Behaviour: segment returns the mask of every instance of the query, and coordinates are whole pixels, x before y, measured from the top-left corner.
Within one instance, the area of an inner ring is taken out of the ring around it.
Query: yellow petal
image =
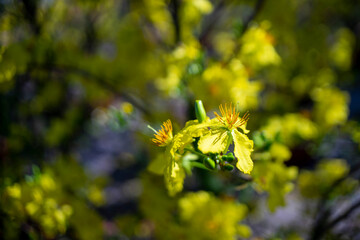
[[[200,123],[199,124],[198,120],[192,120],[187,122],[185,128],[184,126],[184,131],[193,138],[202,136],[203,135],[208,131],[208,127],[221,127],[221,123],[215,118],[216,119],[211,119],[211,121],[208,117],[204,122]]]
[[[235,156],[238,159],[236,165],[239,170],[243,172],[248,174],[252,171],[253,167],[253,163],[250,157],[251,153],[253,150],[253,141],[248,139],[248,137],[244,134],[243,134],[236,130],[232,130],[232,134],[234,142],[234,150]]]
[[[182,191],[183,187],[184,177],[185,179],[185,173],[183,168],[179,163],[174,160],[176,159],[171,158],[167,160],[170,161],[167,165],[164,172],[165,182],[167,188],[170,196],[174,196],[178,192]]]
[[[243,130],[242,131],[246,134],[250,132],[251,131],[246,128],[247,124],[247,121],[246,123],[240,126],[239,128]]]
[[[204,153],[210,153],[208,152],[217,153],[224,152],[227,146],[227,145],[229,138],[228,132],[226,129],[220,128],[216,128],[218,129],[212,129],[200,138],[198,145],[199,149]]]

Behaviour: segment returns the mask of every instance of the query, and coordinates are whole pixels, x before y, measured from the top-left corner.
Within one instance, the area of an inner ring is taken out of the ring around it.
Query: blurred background
[[[0,239],[258,239],[360,239],[360,193],[359,188],[360,166],[360,2],[335,0],[116,0],[0,0],[0,220]],[[171,197],[167,194],[162,176],[149,171],[148,166],[166,150],[151,143],[153,133],[146,125],[159,129],[164,120],[172,119],[175,134],[190,120],[195,119],[194,101],[201,98],[210,118],[222,103],[234,102],[240,112],[250,111],[249,136],[254,142],[254,169],[250,176],[242,174],[238,170],[213,172],[196,168],[186,175],[183,192]]]

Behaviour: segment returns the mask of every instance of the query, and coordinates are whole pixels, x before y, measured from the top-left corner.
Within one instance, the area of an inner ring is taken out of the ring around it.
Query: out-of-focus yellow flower
[[[252,175],[258,191],[262,191],[263,190],[267,191],[269,195],[268,200],[268,206],[271,212],[275,211],[277,207],[286,205],[285,200],[285,195],[293,190],[294,184],[291,182],[298,176],[298,171],[297,167],[287,167],[281,162],[261,161],[257,164],[256,164]]]
[[[121,106],[123,112],[129,115],[130,114],[133,112],[134,108],[132,104],[128,102],[123,102]]]
[[[181,5],[181,9],[180,13],[181,15],[180,19],[182,28],[181,29],[181,36],[184,41],[188,41],[195,38],[194,37],[193,30],[199,25],[202,16],[207,14],[211,12],[213,8],[211,1],[207,0],[184,0]]]
[[[236,46],[236,42],[234,41],[234,37],[231,33],[225,32],[221,32],[223,33],[219,33],[214,36],[214,47],[217,52],[221,54],[224,59],[228,59],[229,58],[234,54],[234,50]]]
[[[311,92],[311,96],[315,103],[314,110],[314,116],[318,123],[325,127],[331,127],[338,124],[342,124],[346,122],[349,112],[348,104],[349,102],[349,94],[336,88],[316,88]]]
[[[40,182],[41,187],[46,191],[50,191],[55,189],[56,187],[56,185],[52,177],[47,174],[46,175],[45,173],[41,175]]]
[[[258,95],[262,89],[262,84],[258,81],[249,81],[248,76],[248,72],[242,62],[238,59],[233,59],[230,63],[230,68],[233,74],[232,83],[230,86],[230,94],[232,102],[237,102],[238,108],[242,110],[250,108],[254,108],[258,106]]]
[[[11,197],[15,199],[20,199],[21,197],[21,188],[19,184],[17,183],[13,184],[15,185],[10,186],[9,185],[6,189],[7,194]]]
[[[105,203],[105,199],[103,194],[101,190],[97,186],[93,185],[91,187],[90,185],[88,192],[88,196],[89,200],[97,206],[100,206]]]
[[[34,188],[32,191],[32,193],[34,201],[39,202],[37,203],[41,203],[43,200],[43,191],[39,188]]]
[[[64,204],[61,208],[65,215],[68,217],[72,215],[73,211],[72,207],[70,205]]]
[[[292,154],[288,147],[285,145],[278,143],[273,143],[271,146],[269,151],[272,157],[277,160],[282,162],[290,159]]]
[[[30,216],[33,216],[39,208],[39,204],[35,202],[28,202],[25,206],[25,208],[27,212]]]
[[[180,219],[186,228],[186,239],[234,239],[238,234],[242,237],[249,237],[251,234],[251,230],[248,226],[243,225],[239,228],[238,222],[244,218],[247,212],[246,205],[238,204],[231,200],[222,200],[215,197],[207,192],[201,191],[194,193],[189,193],[179,200]],[[198,230],[202,228],[202,232]]]
[[[164,74],[155,79],[155,83],[157,88],[168,95],[172,95],[177,92],[180,83],[182,79],[186,73],[187,67],[191,62],[198,58],[201,52],[200,49],[200,45],[198,41],[194,40],[190,40],[185,43],[179,44],[172,52],[163,54],[162,56],[165,64]]]
[[[173,25],[171,19],[171,14],[168,10],[167,6],[167,2],[164,0],[145,0],[147,1],[142,1],[142,9],[140,9],[144,12],[140,12],[141,16],[143,13],[156,27],[159,32],[163,38],[169,41],[173,39],[169,38],[173,35],[173,30],[174,32]]]
[[[198,145],[199,149],[204,153],[226,153],[228,148],[230,144],[234,141],[234,152],[237,159],[236,165],[239,170],[245,173],[250,173],[253,167],[253,163],[250,157],[250,155],[253,150],[253,141],[249,140],[246,135],[238,131],[238,128],[241,128],[244,133],[249,133],[245,126],[249,116],[246,112],[243,117],[238,116],[240,113],[236,110],[234,105],[233,107],[231,103],[224,106],[220,105],[220,110],[222,117],[215,112],[217,118],[215,120],[211,126],[210,124],[210,129],[205,135],[201,136]]]
[[[318,136],[318,129],[317,125],[307,118],[299,114],[287,114],[281,117],[279,116],[275,116],[269,119],[267,124],[261,129],[265,133],[267,137],[271,139],[275,139],[278,134],[283,143],[290,147],[294,145],[298,142],[299,137],[304,140],[309,140],[313,139]]]
[[[344,71],[348,70],[350,68],[352,59],[352,54],[355,44],[355,38],[353,34],[350,30],[345,28],[340,28],[336,33],[337,40],[335,44],[333,45],[330,51],[330,56],[329,56],[333,63],[340,69]]]
[[[194,94],[200,98],[207,99],[207,103],[210,105],[216,105],[222,101],[230,101],[238,103],[237,107],[241,110],[256,108],[258,105],[258,95],[262,88],[262,84],[258,81],[249,81],[249,72],[240,60],[235,58],[230,61],[228,65],[224,65],[220,63],[214,63],[209,65],[204,71],[201,78],[190,81],[190,86]]]
[[[54,238],[59,233],[64,233],[66,230],[69,218],[72,214],[72,207],[68,205],[61,205],[59,201],[61,197],[60,193],[51,174],[47,173],[38,173],[35,177],[25,182],[15,184],[6,188],[6,192],[9,198],[6,204],[8,206],[7,213],[17,219],[29,218],[36,222],[44,233],[47,238]]]
[[[274,45],[274,39],[272,35],[266,31],[271,27],[271,23],[267,21],[261,23],[260,27],[256,26],[250,27],[241,39],[241,45],[240,58],[243,62],[251,67],[251,68],[256,69],[270,65],[276,65],[280,63],[281,59],[275,50]]]

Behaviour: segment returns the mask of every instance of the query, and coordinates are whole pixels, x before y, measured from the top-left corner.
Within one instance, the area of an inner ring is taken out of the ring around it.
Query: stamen
[[[166,146],[168,143],[171,138],[172,140],[172,125],[170,120],[165,121],[167,122],[163,122],[163,125],[162,125],[160,130],[158,131],[157,131],[150,126],[147,126],[155,132],[154,137],[152,140],[156,145],[161,146]]]
[[[249,112],[245,113],[242,118],[239,118],[240,113],[237,111],[235,106],[231,103],[227,104],[225,103],[223,107],[222,103],[219,107],[220,112],[222,116],[215,112],[214,113],[216,117],[219,121],[220,122],[225,125],[229,128],[235,128],[239,127],[244,124],[249,120]]]

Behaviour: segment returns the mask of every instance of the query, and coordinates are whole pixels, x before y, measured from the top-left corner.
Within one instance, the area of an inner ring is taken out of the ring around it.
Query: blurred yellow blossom
[[[104,204],[105,202],[105,201],[104,195],[101,189],[95,185],[93,185],[89,187],[88,192],[88,197],[91,202],[96,206],[100,206]]]
[[[214,38],[213,42],[215,50],[220,54],[222,55],[223,59],[228,59],[233,55],[235,47],[236,47],[236,42],[234,41],[234,37],[231,33],[225,32],[219,32]]]
[[[44,173],[44,175],[43,173],[40,179],[40,184],[42,188],[46,191],[50,191],[55,189],[56,187],[56,185],[53,179],[50,175]]]
[[[278,135],[283,143],[291,147],[299,141],[299,137],[304,140],[310,140],[316,138],[318,135],[318,129],[317,125],[307,118],[300,114],[296,114],[290,113],[292,114],[287,114],[281,117],[279,116],[274,116],[270,118],[265,126],[261,129],[265,134],[268,138],[273,139]]]
[[[258,81],[250,81],[248,71],[239,59],[233,58],[227,66],[221,63],[212,63],[203,72],[201,77],[194,79],[190,82],[190,86],[195,95],[199,98],[207,99],[208,104],[215,105],[219,102],[226,101],[231,101],[238,104],[239,111],[240,110],[250,109],[258,107],[258,96],[262,88],[262,84]]]
[[[234,239],[238,234],[242,237],[249,237],[251,231],[249,227],[245,225],[238,225],[239,221],[243,220],[247,212],[247,209],[245,205],[235,203],[233,200],[222,200],[205,191],[199,191],[201,192],[188,193],[182,198],[179,201],[180,218],[186,229],[186,239],[222,239],[226,240]]]
[[[211,1],[207,0],[183,0],[182,3],[180,14],[180,19],[182,28],[181,31],[181,36],[182,40],[187,41],[195,38],[194,37],[193,31],[200,25],[201,17],[204,15],[208,14],[212,11],[213,7]]]
[[[160,34],[162,38],[168,42],[174,41],[173,40],[172,36],[174,31],[173,26],[171,19],[171,14],[168,10],[167,7],[167,1],[163,0],[146,0],[140,2],[142,3],[138,5],[142,7],[141,8],[142,12],[138,12],[139,16],[143,14],[155,25]]]
[[[10,186],[9,185],[6,189],[7,194],[11,197],[15,199],[17,199],[21,198],[21,188],[19,184],[17,183],[13,184],[15,185]]]
[[[351,68],[353,50],[355,46],[355,37],[350,29],[342,28],[336,32],[336,38],[337,38],[335,43],[330,50],[330,54],[329,55],[330,59],[339,69],[344,71],[349,70],[350,66]]]
[[[349,112],[348,104],[350,100],[350,97],[348,93],[340,90],[334,87],[330,87],[326,88],[316,88],[311,92],[311,96],[315,103],[314,108],[314,115],[315,119],[319,124],[321,126],[327,127],[331,127],[338,124],[343,124],[347,120]]]
[[[200,53],[200,44],[195,40],[190,40],[185,43],[179,44],[171,53],[164,54],[163,59],[166,64],[165,67],[164,74],[155,79],[155,84],[158,89],[165,93],[169,95],[173,95],[178,89],[180,83],[184,76],[186,72],[186,68],[190,62],[194,60],[199,57]]]
[[[241,48],[239,56],[242,61],[247,65],[254,69],[256,69],[270,65],[276,65],[280,63],[281,59],[277,53],[274,47],[274,37],[267,31],[271,25],[269,21],[264,21],[258,26],[253,26],[249,28],[241,39]]]
[[[121,105],[122,111],[127,114],[129,115],[130,114],[133,112],[134,108],[132,104],[128,102],[123,102]]]
[[[293,180],[295,180],[298,174],[298,170],[297,167],[287,167],[281,162],[260,161],[256,164],[252,175],[258,191],[267,191],[269,195],[268,198],[268,206],[271,212],[275,211],[277,207],[286,205],[285,200],[285,195],[291,191],[294,187]]]
[[[280,143],[273,143],[271,146],[269,151],[272,157],[277,160],[282,162],[290,159],[292,154],[290,150],[287,146]]]
[[[8,186],[6,191],[9,201],[7,204],[8,208],[6,210],[8,213],[16,217],[15,219],[24,218],[22,217],[29,218],[38,223],[47,238],[54,238],[59,233],[65,233],[69,219],[72,214],[72,208],[68,205],[61,204],[59,200],[53,198],[57,193],[57,189],[52,176],[46,173],[43,174],[37,173],[36,177],[28,182],[16,183],[12,186]]]

